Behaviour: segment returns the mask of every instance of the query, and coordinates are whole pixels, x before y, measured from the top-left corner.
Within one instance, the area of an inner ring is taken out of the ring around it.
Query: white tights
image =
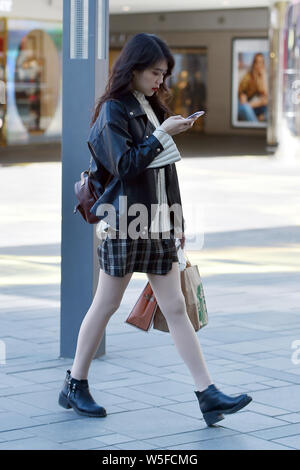
[[[160,308],[166,319],[170,333],[177,350],[192,374],[197,390],[202,391],[213,383],[209,375],[198,338],[193,326],[187,314],[184,297],[181,288],[179,267],[177,261],[172,263],[172,269],[165,275],[146,273]],[[133,273],[129,273],[122,277],[109,276],[100,268],[98,286],[92,303],[82,322],[78,336],[76,352],[71,372],[72,377],[76,379],[87,379],[89,367],[99,345],[110,317],[118,310],[125,290]]]

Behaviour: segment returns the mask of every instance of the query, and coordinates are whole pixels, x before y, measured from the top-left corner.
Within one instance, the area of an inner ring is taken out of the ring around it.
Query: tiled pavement
[[[249,393],[254,399],[245,409],[224,419],[213,428],[206,427],[194,394],[193,380],[174,347],[169,333],[152,330],[148,333],[141,332],[123,323],[146,280],[145,274],[135,273],[125,293],[120,309],[107,326],[106,355],[92,362],[89,377],[93,397],[107,409],[108,417],[100,419],[85,418],[58,406],[57,399],[67,368],[71,367],[73,360],[59,358],[60,212],[60,163],[38,164],[2,168],[6,199],[1,207],[0,339],[6,348],[6,358],[0,366],[0,449],[265,449],[300,449],[300,355],[292,362],[292,343],[300,338],[299,286],[300,258],[299,181],[300,165],[286,166],[267,157],[247,158],[185,159],[177,165],[184,205],[191,200],[204,215],[205,241],[202,249],[196,250],[193,242],[187,243],[187,253],[191,261],[198,264],[203,280],[209,316],[209,324],[197,333],[212,377],[222,391],[229,394]],[[36,190],[43,188],[43,199],[36,201],[22,182],[33,177]],[[10,181],[19,178],[16,193],[8,197]],[[186,210],[188,226],[192,223]]]

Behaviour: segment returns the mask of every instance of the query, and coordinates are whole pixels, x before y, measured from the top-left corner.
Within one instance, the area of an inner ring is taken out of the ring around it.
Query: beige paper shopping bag
[[[202,282],[200,274],[197,265],[192,265],[189,260],[187,260],[185,269],[180,272],[181,284],[181,288],[184,295],[187,313],[196,332],[208,323],[208,317]],[[170,332],[165,318],[158,306],[154,316],[153,324],[153,328],[163,331]]]

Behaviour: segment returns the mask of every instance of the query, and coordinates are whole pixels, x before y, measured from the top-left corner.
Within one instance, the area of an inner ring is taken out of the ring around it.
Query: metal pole
[[[74,184],[80,177],[80,173],[88,168],[90,156],[86,141],[88,135],[92,112],[96,100],[104,91],[108,73],[108,62],[109,0],[64,0],[63,5],[63,111],[62,134],[62,211],[61,246],[61,306],[60,357],[67,357],[74,358],[75,354],[78,334],[81,323],[92,301],[98,280],[99,266],[95,248],[97,243],[95,226],[87,224],[81,217],[79,213],[73,214],[74,207],[77,202],[74,192]],[[105,354],[105,334],[95,355],[95,358]]]
[[[285,18],[286,11],[290,3],[286,1],[280,1],[274,3],[270,8],[269,36],[270,54],[269,87],[269,91],[268,114],[269,114],[267,130],[267,145],[270,147],[276,147],[279,143],[279,129],[282,117],[283,82],[283,41],[282,41]]]

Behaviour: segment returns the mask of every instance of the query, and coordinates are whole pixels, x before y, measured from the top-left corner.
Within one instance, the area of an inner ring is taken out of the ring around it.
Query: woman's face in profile
[[[157,90],[160,86],[168,69],[168,65],[166,60],[163,60],[156,63],[152,66],[140,72],[138,71],[133,71],[133,77],[132,84],[133,88],[143,93],[147,96],[152,96]]]
[[[258,71],[262,71],[264,68],[264,60],[263,56],[260,55],[256,57],[254,65],[254,70]]]

